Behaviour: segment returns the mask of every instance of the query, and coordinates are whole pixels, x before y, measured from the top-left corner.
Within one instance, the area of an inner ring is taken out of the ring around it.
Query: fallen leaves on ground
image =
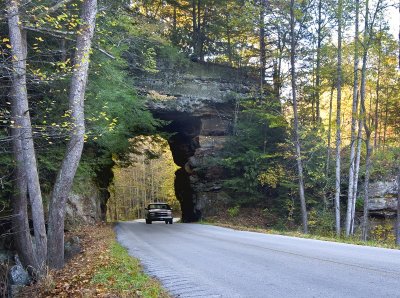
[[[25,288],[19,297],[101,297],[105,298],[124,297],[142,297],[140,288],[133,293],[125,294],[110,288],[108,286],[113,284],[112,278],[108,280],[106,284],[98,283],[93,283],[93,277],[102,269],[110,266],[112,262],[116,262],[116,259],[111,256],[110,249],[115,241],[115,235],[111,225],[102,224],[101,225],[81,227],[76,231],[67,234],[66,238],[73,236],[79,236],[83,251],[68,261],[62,270],[51,270],[43,280],[36,284]]]

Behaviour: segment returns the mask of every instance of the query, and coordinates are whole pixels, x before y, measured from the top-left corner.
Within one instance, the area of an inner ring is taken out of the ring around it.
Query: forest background
[[[27,253],[21,259],[41,272],[45,263],[55,267],[62,267],[63,214],[66,198],[71,190],[84,193],[88,183],[95,181],[103,188],[109,188],[112,176],[111,169],[117,163],[127,166],[135,146],[134,137],[162,135],[160,128],[164,123],[154,118],[146,108],[144,100],[135,90],[135,82],[146,72],[158,72],[159,62],[167,60],[177,68],[185,68],[190,61],[215,63],[249,70],[259,83],[251,96],[240,102],[239,114],[227,146],[213,162],[223,166],[228,174],[224,183],[231,195],[230,209],[248,207],[259,208],[280,229],[301,229],[305,233],[311,232],[341,236],[357,235],[365,240],[371,237],[368,210],[369,182],[395,178],[399,173],[399,121],[400,55],[398,34],[399,2],[386,0],[290,1],[203,0],[83,1],[1,1],[0,145],[0,195],[4,216],[13,219],[14,230],[20,236],[20,250]],[[385,235],[391,241],[400,241],[398,221]],[[170,184],[159,190],[166,199],[174,199]],[[41,237],[31,237],[27,226],[29,218],[33,220],[34,232]],[[143,163],[151,166],[152,154],[148,154]],[[73,154],[74,142],[79,143],[82,148]],[[86,75],[88,84],[78,85]]]

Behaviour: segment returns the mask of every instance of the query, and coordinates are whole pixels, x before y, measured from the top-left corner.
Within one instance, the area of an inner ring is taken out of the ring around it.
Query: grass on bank
[[[159,283],[145,274],[143,272],[138,260],[130,256],[125,248],[115,242],[111,246],[109,255],[110,257],[110,262],[105,266],[98,269],[92,279],[93,284],[107,289],[119,294],[122,297],[132,297],[134,296],[154,298],[163,297],[169,297],[161,287]]]
[[[380,242],[372,240],[364,241],[359,238],[359,236],[344,237],[344,236],[336,237],[338,236],[323,236],[316,234],[311,233],[305,234],[299,231],[288,231],[257,227],[252,227],[230,223],[222,223],[217,221],[211,220],[207,220],[199,222],[203,224],[212,225],[229,228],[236,230],[244,231],[248,231],[269,234],[288,236],[309,239],[342,243],[357,245],[376,247],[385,248],[396,249],[400,249],[395,243]]]

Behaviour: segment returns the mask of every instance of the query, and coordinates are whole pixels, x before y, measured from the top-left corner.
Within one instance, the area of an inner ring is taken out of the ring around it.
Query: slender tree
[[[354,180],[355,172],[355,159],[356,137],[356,125],[358,114],[358,78],[359,56],[358,50],[359,42],[359,7],[360,5],[359,0],[355,0],[355,24],[354,47],[354,65],[353,70],[354,74],[353,83],[353,89],[352,112],[351,130],[350,153],[349,182],[348,191],[348,196],[346,218],[345,229],[346,236],[349,236],[351,229],[351,224],[353,221],[352,214],[353,216],[353,201],[355,198],[353,195],[354,184],[358,183]]]
[[[316,63],[315,94],[315,104],[316,116],[316,120],[318,123],[321,121],[320,112],[320,104],[321,82],[321,50],[323,37],[322,34],[322,0],[318,0],[318,10],[317,31],[317,52]]]
[[[362,59],[361,82],[360,94],[361,112],[361,118],[363,122],[363,127],[365,132],[366,154],[366,158],[365,162],[366,164],[364,186],[364,192],[363,223],[362,227],[363,235],[363,240],[367,240],[369,227],[369,184],[371,164],[372,147],[371,146],[371,136],[370,121],[368,121],[365,107],[366,95],[367,66],[368,52],[371,44],[374,25],[377,16],[380,11],[383,0],[378,0],[371,21],[369,19],[370,10],[369,9],[369,0],[366,0],[365,7],[364,29],[363,40],[363,54]]]
[[[85,0],[83,4],[81,16],[82,23],[80,25],[76,43],[76,49],[74,62],[75,66],[70,84],[69,107],[73,127],[70,133],[70,138],[64,158],[54,186],[49,208],[48,247],[49,254],[48,259],[48,264],[54,268],[61,268],[64,264],[64,216],[65,206],[81,156],[83,150],[85,130],[84,107],[84,99],[88,73],[91,44],[94,32],[97,9],[97,0]]]
[[[18,175],[27,182],[19,181],[19,187],[23,187],[19,190],[19,196],[25,195],[25,184],[27,187],[31,206],[33,226],[35,235],[34,240],[34,245],[35,249],[34,254],[35,259],[33,264],[35,269],[39,275],[44,274],[47,254],[47,242],[42,199],[33,140],[26,83],[26,40],[21,28],[20,11],[20,3],[16,0],[9,0],[7,4],[8,10],[8,22],[12,59],[13,73],[11,91],[13,110],[13,114],[16,124],[14,143],[14,156],[18,163],[17,168]],[[29,242],[29,235],[21,235],[21,242],[23,237]],[[19,203],[24,203],[25,199],[20,199]],[[31,262],[34,261],[29,257],[26,261]],[[26,225],[22,223],[28,219],[21,219],[21,224]],[[24,211],[24,207],[17,208]],[[27,215],[21,213],[20,216]]]
[[[259,30],[259,35],[260,57],[260,74],[261,94],[263,93],[264,83],[266,76],[266,56],[265,27],[266,3],[266,0],[260,0],[260,9]]]
[[[335,185],[335,209],[336,231],[337,236],[340,236],[341,231],[340,214],[340,197],[341,167],[341,104],[341,98],[342,76],[342,38],[343,0],[338,0],[338,10],[337,14],[338,24],[338,38],[337,61],[337,103],[336,126],[336,161],[335,176],[336,180]]]
[[[294,138],[296,154],[297,166],[298,170],[299,188],[299,195],[301,206],[301,210],[303,230],[304,233],[308,233],[308,223],[306,205],[305,195],[304,190],[304,179],[301,149],[299,133],[299,129],[298,108],[296,94],[296,71],[295,67],[296,63],[295,59],[296,55],[296,48],[295,23],[295,7],[294,0],[291,0],[290,5],[290,27],[291,45],[290,50],[291,72],[291,76],[292,98],[293,102],[294,124]]]

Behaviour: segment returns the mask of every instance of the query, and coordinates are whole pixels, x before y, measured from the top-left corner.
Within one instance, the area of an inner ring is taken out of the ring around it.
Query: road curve
[[[388,249],[359,246],[283,236],[240,231],[213,226],[197,224],[178,224],[168,225],[161,223],[147,225],[142,221],[119,223],[116,227],[117,239],[123,246],[127,247],[131,255],[140,259],[147,273],[159,279],[167,290],[175,297],[324,297],[400,297],[400,251]]]

